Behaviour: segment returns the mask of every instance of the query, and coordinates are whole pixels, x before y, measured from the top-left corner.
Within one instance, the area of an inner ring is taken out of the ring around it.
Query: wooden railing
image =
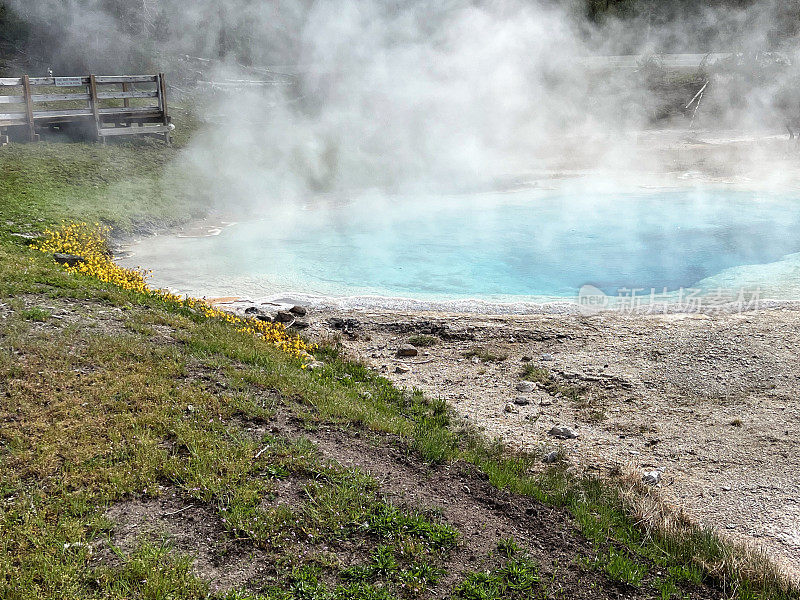
[[[163,136],[167,142],[172,128],[168,111],[164,74],[152,75],[122,76],[42,77],[0,78],[0,138],[0,142],[7,141],[6,133],[10,130],[23,129],[30,142],[38,140],[38,131],[46,128],[58,130],[77,124],[88,125],[100,141],[110,136],[153,134]]]

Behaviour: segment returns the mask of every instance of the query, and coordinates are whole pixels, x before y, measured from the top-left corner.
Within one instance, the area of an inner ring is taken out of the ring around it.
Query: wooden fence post
[[[29,129],[29,138],[32,143],[38,141],[38,135],[36,134],[35,127],[32,96],[29,76],[24,74],[22,78],[23,90],[23,94],[26,107],[26,117]]]
[[[169,125],[169,121],[167,99],[166,92],[165,73],[159,73],[158,76],[159,104],[163,114],[163,123],[166,127]],[[170,144],[170,133],[168,130],[164,135],[165,143]]]
[[[99,109],[99,101],[97,91],[96,75],[90,74],[89,80],[90,103],[95,123],[97,139],[102,140],[105,144],[105,138],[101,134],[101,127]]]

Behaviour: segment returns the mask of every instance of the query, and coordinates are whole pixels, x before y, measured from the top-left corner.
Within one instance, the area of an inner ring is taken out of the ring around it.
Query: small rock
[[[578,437],[578,434],[573,430],[567,427],[563,426],[553,426],[548,433],[553,436],[562,439],[573,439]]]
[[[395,369],[395,373],[402,374],[408,373],[411,371],[410,367],[409,367],[405,365],[397,365]]]
[[[307,369],[312,371],[324,367],[324,363],[320,361],[314,361],[306,365]]]
[[[54,259],[57,263],[65,265],[69,267],[74,267],[85,262],[85,259],[81,256],[72,254],[58,253],[54,253],[53,256]]]
[[[295,316],[291,312],[287,311],[278,311],[275,316],[274,321],[278,323],[289,323],[295,320]]]
[[[473,364],[478,364],[481,362],[479,358],[476,356],[474,356],[470,359]]]
[[[404,344],[399,347],[396,353],[398,357],[414,357],[418,355],[418,351],[413,345],[409,344]]]
[[[514,413],[518,412],[518,410],[514,404],[512,403],[507,403],[504,408],[504,412],[507,413]]]
[[[337,317],[332,317],[328,322],[333,329],[340,329],[346,332],[356,329],[360,327],[360,323],[356,320],[350,318],[344,319]]]
[[[521,362],[529,362],[533,359],[529,356],[526,355],[521,357]]]
[[[731,489],[732,489],[730,485],[724,485],[720,488],[724,491],[731,491]]]
[[[258,308],[254,306],[250,306],[245,309],[244,312],[245,315],[255,315],[260,313],[258,312],[260,312]]]
[[[541,357],[541,360],[546,362],[553,361],[554,359],[553,355],[549,353],[543,353]]]
[[[514,398],[513,403],[519,406],[525,406],[531,403],[530,402],[530,401],[527,397],[523,396],[518,396]]]
[[[307,308],[302,306],[296,305],[289,309],[289,313],[290,312],[298,316],[306,316],[307,314]]]
[[[309,326],[309,322],[304,320],[302,320],[296,319],[291,325],[292,328],[297,329],[307,329]]]
[[[255,318],[261,321],[272,323],[273,321],[272,317],[268,316],[269,315],[258,314]]]
[[[662,469],[657,469],[645,472],[642,476],[642,480],[645,484],[654,486],[659,484],[661,480],[662,473]]]
[[[516,384],[516,390],[520,392],[527,393],[533,392],[536,388],[536,384],[532,382],[526,381],[522,381]]]
[[[556,462],[557,462],[559,453],[558,451],[549,451],[543,458],[543,462],[547,464],[552,464]]]

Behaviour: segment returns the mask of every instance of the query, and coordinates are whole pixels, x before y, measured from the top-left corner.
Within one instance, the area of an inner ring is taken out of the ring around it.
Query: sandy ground
[[[345,348],[399,385],[423,390],[432,397],[445,398],[461,416],[516,447],[544,454],[562,445],[573,464],[603,473],[617,464],[645,471],[663,468],[661,490],[667,500],[682,508],[701,523],[716,527],[729,537],[761,547],[796,576],[800,576],[800,404],[800,369],[797,352],[800,342],[800,309],[786,308],[721,315],[681,314],[643,316],[609,312],[593,315],[517,315],[485,316],[433,313],[361,312],[342,314],[311,312],[309,334],[318,337],[339,336]],[[558,383],[584,388],[577,401],[539,387],[528,394],[516,390],[527,363],[546,369]],[[397,349],[413,335],[431,333],[439,340],[432,346],[420,349],[417,357],[397,358]],[[547,433],[555,425],[566,425],[579,434],[576,439],[559,441]],[[502,360],[467,358],[464,354],[481,347]],[[355,319],[343,333],[334,317]]]

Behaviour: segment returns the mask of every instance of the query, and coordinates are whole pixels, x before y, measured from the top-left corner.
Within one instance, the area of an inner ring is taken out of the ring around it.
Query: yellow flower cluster
[[[216,308],[204,300],[190,297],[182,297],[164,290],[150,288],[147,283],[148,271],[124,268],[113,262],[107,242],[109,228],[99,224],[69,223],[55,229],[46,229],[43,238],[32,247],[46,253],[60,253],[80,256],[83,260],[72,266],[64,266],[68,272],[87,275],[127,290],[157,298],[188,308],[210,319],[216,319],[232,324],[239,331],[257,336],[291,356],[308,360],[313,359],[310,352],[313,348],[307,344],[298,336],[290,334],[284,325],[252,319],[246,319]]]

